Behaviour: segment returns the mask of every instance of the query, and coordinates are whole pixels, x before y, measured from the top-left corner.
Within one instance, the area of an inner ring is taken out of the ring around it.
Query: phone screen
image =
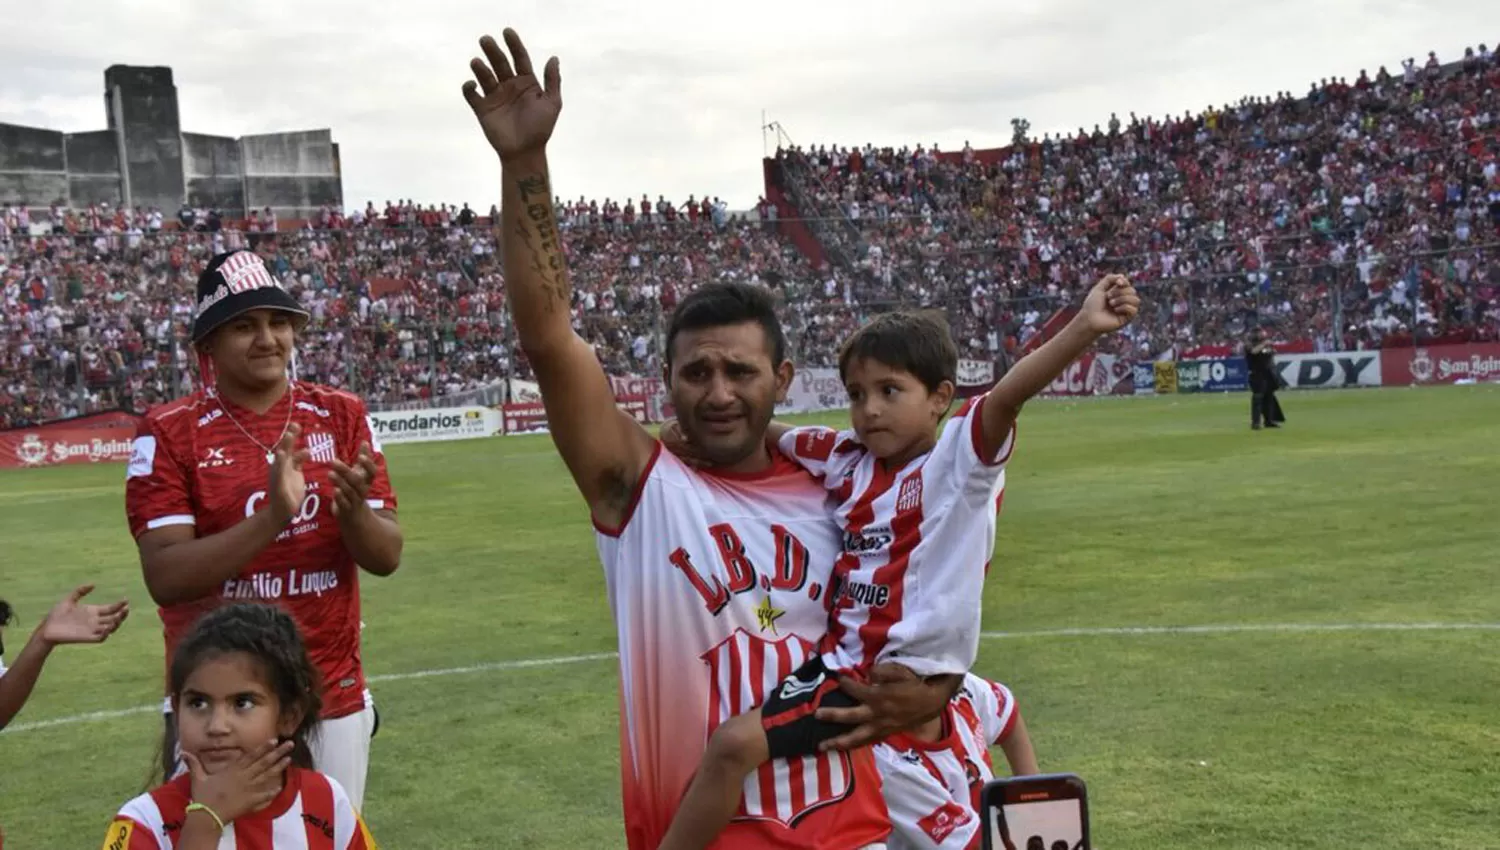
[[[999,820],[994,825],[993,847],[1009,850],[1086,850],[1083,840],[1084,833],[1082,804],[1078,798],[1007,803],[1000,806],[1004,825],[1003,831]],[[1003,834],[1008,834],[1009,840],[1004,839]]]

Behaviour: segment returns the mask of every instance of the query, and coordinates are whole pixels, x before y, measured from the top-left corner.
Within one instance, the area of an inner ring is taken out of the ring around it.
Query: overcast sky
[[[1301,95],[1314,79],[1386,66],[1398,74],[1400,59],[1434,50],[1447,62],[1478,42],[1500,43],[1500,14],[1493,0],[916,0],[820,0],[695,3],[684,0],[512,0],[508,2],[339,0],[258,0],[254,3],[171,0],[52,0],[27,4],[24,16],[0,25],[0,121],[71,131],[104,129],[103,70],[112,63],[173,67],[184,131],[228,135],[328,127],[341,147],[346,205],[410,197],[419,202],[468,202],[484,210],[497,199],[498,167],[459,92],[481,34],[515,26],[540,64],[549,53],[561,57],[565,107],[550,149],[556,188],[566,197],[720,195],[735,210],[753,205],[762,189],[762,110],[798,143],[937,143],[946,150],[1007,144],[1013,116],[1030,119],[1035,134],[1106,122],[1111,111],[1162,115],[1288,88]]]

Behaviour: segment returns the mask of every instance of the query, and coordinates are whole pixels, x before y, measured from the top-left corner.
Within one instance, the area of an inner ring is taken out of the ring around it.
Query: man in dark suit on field
[[[1285,385],[1275,368],[1274,360],[1275,352],[1265,328],[1258,328],[1253,332],[1245,348],[1249,385],[1252,396],[1251,414],[1253,431],[1261,429],[1263,419],[1267,428],[1277,428],[1286,421],[1275,392]]]

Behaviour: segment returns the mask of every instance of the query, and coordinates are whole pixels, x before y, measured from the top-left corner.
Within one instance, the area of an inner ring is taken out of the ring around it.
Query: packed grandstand
[[[900,304],[945,309],[968,360],[1006,364],[1036,341],[1102,271],[1126,272],[1148,298],[1146,309],[1108,353],[1138,363],[1235,351],[1253,325],[1267,326],[1283,351],[1344,351],[1500,340],[1500,60],[1483,47],[1459,62],[1323,81],[1303,97],[1256,98],[1167,120],[1109,117],[1100,127],[989,150],[784,144],[766,164],[766,193],[754,212],[731,216],[717,197],[557,201],[574,276],[576,324],[614,376],[655,375],[661,318],[685,292],[709,280],[759,281],[778,294],[799,365],[829,365],[839,340],[871,314]],[[230,222],[214,210],[0,207],[0,430],[121,408],[138,411],[179,394],[194,379],[186,342],[196,273],[215,252],[246,245],[258,250],[315,317],[299,348],[298,376],[355,390],[379,410],[460,398],[492,404],[506,401],[507,379],[528,377],[510,328],[487,211],[406,202],[279,222],[271,210]]]

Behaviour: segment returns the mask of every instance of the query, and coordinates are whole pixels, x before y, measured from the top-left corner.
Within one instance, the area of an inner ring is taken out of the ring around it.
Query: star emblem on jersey
[[[756,609],[756,613],[759,625],[761,631],[771,630],[773,634],[777,634],[775,624],[776,620],[783,616],[785,612],[774,607],[768,595]]]

